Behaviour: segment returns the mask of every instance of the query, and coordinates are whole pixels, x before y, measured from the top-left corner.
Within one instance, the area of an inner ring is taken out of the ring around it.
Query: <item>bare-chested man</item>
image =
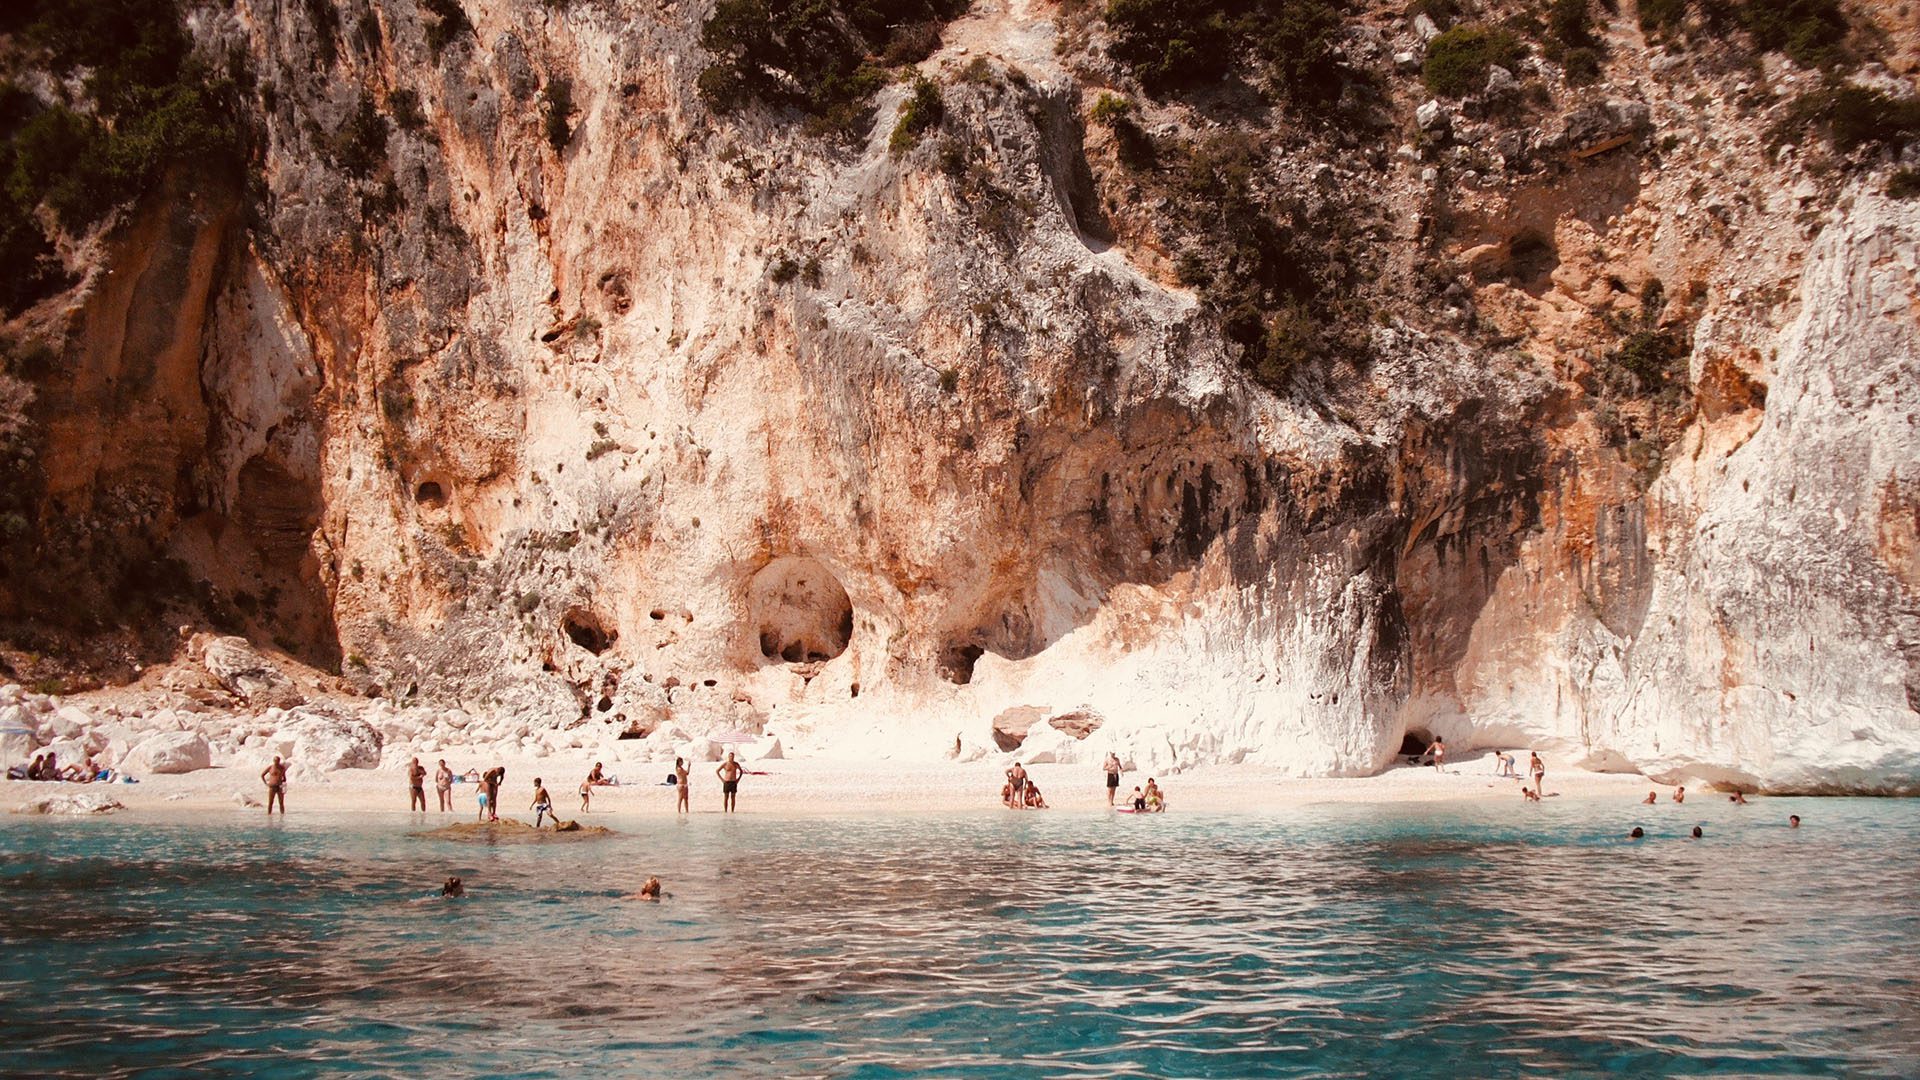
[[[426,812],[426,804],[424,785],[426,770],[417,757],[413,757],[407,769],[410,793],[410,811],[417,809],[422,812]]]
[[[737,808],[737,793],[739,781],[744,772],[743,768],[737,763],[734,752],[729,751],[716,772],[722,782],[723,800],[723,812],[734,812]]]
[[[675,773],[677,784],[677,797],[676,812],[690,812],[689,798],[690,794],[690,770],[684,760],[677,757],[675,764]]]
[[[444,759],[439,759],[435,777],[436,790],[438,797],[440,811],[449,813],[452,809],[452,798],[451,791],[454,775]]]
[[[266,811],[270,817],[277,799],[284,818],[285,811],[284,790],[287,780],[287,768],[280,756],[275,756],[272,763],[263,770],[261,777],[267,788],[267,798]]]
[[[536,814],[535,829],[541,828],[543,817],[552,816],[557,829],[558,825],[557,815],[554,815],[549,794],[543,785],[542,779],[537,777],[535,781],[535,788],[532,802],[530,807]]]
[[[482,781],[487,797],[488,821],[498,821],[498,814],[500,789],[503,785],[506,772],[505,767],[497,765],[482,776]]]
[[[1109,752],[1106,756],[1103,766],[1105,777],[1107,800],[1110,807],[1114,805],[1117,790],[1122,772],[1122,764],[1115,753]]]

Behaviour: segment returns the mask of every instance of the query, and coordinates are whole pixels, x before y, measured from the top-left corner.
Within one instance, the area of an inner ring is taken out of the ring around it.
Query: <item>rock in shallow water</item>
[[[104,793],[82,792],[52,794],[35,797],[19,805],[13,812],[21,814],[50,815],[77,815],[109,813],[124,809],[124,804]]]

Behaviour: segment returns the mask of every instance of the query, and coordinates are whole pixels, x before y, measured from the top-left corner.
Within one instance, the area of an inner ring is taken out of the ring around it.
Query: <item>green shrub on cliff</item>
[[[869,115],[870,96],[888,81],[887,66],[917,62],[938,45],[937,29],[966,8],[965,0],[719,0],[702,30],[702,44],[714,60],[697,78],[697,87],[710,107],[724,113],[753,101],[796,109],[810,118],[811,126],[823,132],[852,133]]]
[[[1457,27],[1441,34],[1430,41],[1423,67],[1423,79],[1428,90],[1438,96],[1459,97],[1478,91],[1485,85],[1489,70],[1495,65],[1510,69],[1526,56],[1527,49],[1517,36],[1507,29],[1475,25]]]
[[[1892,144],[1920,135],[1920,98],[1895,98],[1881,91],[1844,83],[1830,84],[1797,97],[1771,133],[1773,141],[1794,141],[1811,130],[1825,134],[1836,151],[1845,154],[1866,146]]]
[[[1762,50],[1782,52],[1804,68],[1833,68],[1846,60],[1845,41],[1849,32],[1849,23],[1837,0],[1748,0],[1740,8],[1740,20]]]
[[[1114,35],[1113,57],[1129,66],[1147,88],[1157,93],[1178,92],[1215,83],[1253,59],[1291,104],[1314,109],[1337,101],[1348,74],[1335,47],[1345,20],[1345,4],[1329,0],[1109,0],[1103,14]]]
[[[890,151],[896,155],[904,153],[915,145],[922,134],[937,127],[944,117],[944,104],[937,85],[924,78],[916,78],[912,94],[901,110],[898,121],[890,136]]]

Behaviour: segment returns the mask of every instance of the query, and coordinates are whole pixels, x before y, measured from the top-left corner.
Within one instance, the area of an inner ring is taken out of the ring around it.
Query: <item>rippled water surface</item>
[[[0,822],[0,1072],[23,1075],[171,1072],[571,1076],[589,1068],[626,1075],[1115,1076],[1738,1074],[1920,1076],[1920,803],[1773,799],[1752,806],[1326,807],[1268,817],[1136,817],[1062,812],[895,819],[724,817],[622,821],[623,836],[599,843],[486,847],[415,837],[408,819],[303,818],[267,827],[251,816],[213,823],[146,819]],[[623,899],[649,872],[663,878],[671,897],[659,906]],[[463,902],[421,901],[449,873],[474,885]],[[1636,844],[1622,838],[1638,822],[1654,835]]]

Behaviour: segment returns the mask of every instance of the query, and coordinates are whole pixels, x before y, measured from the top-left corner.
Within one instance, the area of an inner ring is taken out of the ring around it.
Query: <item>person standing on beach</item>
[[[440,758],[435,776],[436,787],[440,812],[450,812],[452,808],[452,802],[451,789],[454,775],[444,760]]]
[[[1534,782],[1536,794],[1544,796],[1543,784],[1545,769],[1544,764],[1537,752],[1530,751],[1530,772]]]
[[[261,777],[267,788],[267,798],[266,811],[270,817],[277,799],[283,818],[286,811],[284,797],[284,790],[287,780],[287,768],[280,756],[275,756],[272,763],[263,770]]]
[[[416,809],[421,812],[426,812],[426,801],[424,791],[425,769],[417,757],[412,758],[407,770],[410,794],[410,812]]]
[[[1016,761],[1006,774],[1013,798],[1012,807],[1017,808],[1024,808],[1024,794],[1027,777],[1027,772],[1020,763]]]
[[[540,827],[544,816],[553,816],[556,830],[558,826],[557,815],[553,814],[550,797],[544,786],[541,778],[536,777],[533,801],[530,807],[536,814],[536,821],[534,827],[537,831]]]
[[[676,757],[674,770],[677,784],[677,794],[676,813],[684,812],[690,813],[690,769],[682,758]]]
[[[1120,761],[1113,752],[1108,752],[1103,767],[1105,779],[1107,801],[1110,808],[1114,805],[1117,790],[1123,769]]]
[[[504,766],[497,765],[482,776],[482,782],[484,786],[489,821],[498,821],[499,794],[506,774]]]
[[[723,812],[734,812],[737,808],[737,794],[739,780],[744,770],[736,761],[734,752],[729,751],[724,761],[716,771],[722,782],[723,798]]]
[[[1436,772],[1445,773],[1444,767],[1446,755],[1446,749],[1442,737],[1436,735],[1433,742],[1429,748],[1429,754]]]

